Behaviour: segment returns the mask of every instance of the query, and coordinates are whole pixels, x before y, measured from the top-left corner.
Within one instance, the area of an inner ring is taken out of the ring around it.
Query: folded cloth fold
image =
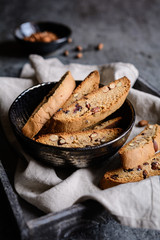
[[[100,72],[101,78],[101,83],[103,84],[107,84],[110,82],[125,76],[129,78],[132,86],[137,78],[139,74],[137,68],[136,70],[135,66],[129,63],[124,63],[120,62],[102,65],[101,66],[91,65],[84,65],[72,63],[68,65],[63,65],[57,58],[49,59],[46,60],[42,57],[38,55],[33,54],[29,57],[31,64],[26,64],[23,69],[21,73],[21,77],[26,78],[32,78],[36,77],[39,83],[44,82],[57,82],[66,71],[70,70],[75,80],[82,80],[92,71],[97,70]]]
[[[89,199],[94,199],[99,202],[123,224],[134,227],[139,227],[156,229],[160,229],[160,185],[158,176],[154,177],[135,183],[128,183],[104,190],[99,190],[98,185],[99,181],[109,164],[116,164],[119,160],[117,155],[113,156],[108,162],[98,168],[94,168],[79,169],[75,171],[56,169],[46,166],[24,153],[13,134],[9,122],[7,114],[10,106],[14,99],[25,89],[39,82],[48,81],[58,81],[65,71],[70,70],[76,80],[84,79],[88,73],[96,69],[100,71],[102,81],[105,83],[126,75],[131,81],[133,85],[138,76],[138,70],[131,64],[119,63],[115,63],[102,66],[89,66],[77,64],[64,65],[57,59],[49,59],[45,60],[41,57],[36,55],[30,55],[31,64],[26,64],[23,69],[21,74],[21,78],[8,78],[4,77],[0,78],[1,83],[0,92],[0,109],[1,113],[0,118],[2,126],[9,141],[13,147],[25,157],[26,162],[20,158],[15,174],[15,188],[18,194],[27,201],[43,211],[47,213],[60,211],[71,206],[75,203]],[[131,89],[128,97],[135,107],[137,117],[136,123],[142,119],[148,120],[151,124],[160,123],[159,113],[160,111],[160,99],[149,94],[133,89]],[[130,139],[143,129],[135,126],[129,138]]]

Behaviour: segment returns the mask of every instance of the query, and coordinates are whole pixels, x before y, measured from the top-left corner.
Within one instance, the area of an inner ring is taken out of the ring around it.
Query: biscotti
[[[100,80],[100,76],[98,71],[93,71],[77,86],[71,95],[62,107],[64,109],[71,105],[72,104],[86,95],[97,90],[99,87]],[[46,124],[42,130],[42,133],[51,133],[55,131],[52,131],[54,127],[52,125],[52,120],[49,120]],[[62,110],[61,108],[60,110]]]
[[[80,99],[84,96],[92,92],[97,90],[99,87],[100,80],[100,76],[98,71],[93,71],[78,85],[69,98],[65,103],[63,106],[63,108],[66,108],[75,102]]]
[[[155,152],[159,150],[160,148],[160,126],[157,124],[153,125],[149,125],[139,134],[135,137],[129,142],[125,145],[119,150],[119,154],[121,159],[123,168],[126,169],[131,169],[140,164],[141,164],[147,160],[155,154]]]
[[[104,129],[115,128],[121,128],[122,117],[121,116],[119,117],[115,117],[117,118],[110,119],[106,121],[103,121],[99,122],[96,124],[87,128],[85,128],[81,131],[96,130]],[[41,129],[43,130],[38,133],[41,135],[49,133],[52,133],[52,127],[48,121],[47,124],[48,125],[43,126],[45,127]],[[54,131],[53,132],[54,134]]]
[[[74,148],[82,148],[88,146],[93,146],[102,144],[106,142],[108,142],[116,138],[121,134],[123,130],[120,128],[115,128],[113,129],[91,130],[89,130],[85,132],[63,133],[51,134],[46,134],[38,137],[36,140],[38,142],[49,145],[54,146]]]
[[[103,122],[98,123],[95,125],[89,128],[96,130],[112,128],[119,127],[122,121],[122,117],[117,117]]]
[[[29,138],[33,138],[40,130],[43,126],[59,108],[61,108],[68,98],[69,98],[73,91],[76,85],[74,80],[70,72],[69,71],[65,73],[61,79],[49,93],[48,95],[44,97],[43,101],[39,104],[30,117],[24,126],[22,130],[23,134]]]
[[[138,165],[134,168],[129,170],[126,170],[122,168],[120,168],[116,170],[106,172],[101,180],[99,185],[101,189],[105,189],[111,186],[115,186],[113,185],[124,183],[141,181],[142,180],[152,176],[160,175],[160,153],[157,153],[151,158],[140,165]]]
[[[104,119],[111,114],[121,107],[125,100],[129,92],[130,86],[130,81],[125,77],[122,78],[111,83],[107,86],[105,86],[92,93],[89,94],[68,107],[57,113],[53,116],[52,120],[52,132],[73,132],[80,131],[85,128],[91,126]]]

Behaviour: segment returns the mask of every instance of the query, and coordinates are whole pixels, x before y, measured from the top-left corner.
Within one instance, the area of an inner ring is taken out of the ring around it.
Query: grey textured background
[[[160,26],[160,1],[156,0],[134,0],[111,0],[113,1],[105,0],[83,0],[79,1],[75,0],[29,0],[25,1],[19,0],[0,0],[0,76],[7,76],[18,77],[24,63],[28,62],[28,56],[14,39],[13,32],[16,26],[23,22],[30,21],[52,21],[64,23],[70,26],[73,32],[72,35],[73,40],[72,44],[68,44],[55,52],[45,56],[46,58],[53,57],[58,57],[64,63],[68,63],[72,62],[86,64],[101,64],[119,61],[133,63],[138,69],[142,78],[159,90],[160,90]],[[141,239],[160,239],[160,233],[157,231],[137,229],[122,226],[113,219],[108,213],[104,212],[102,215],[97,217],[92,223],[73,233],[68,237],[64,237],[64,239],[76,240],[91,239],[120,239],[134,240]],[[10,227],[15,225],[9,222],[8,218],[5,218],[7,213],[2,204],[1,206],[1,223],[3,218],[3,224],[0,229],[0,239],[12,239],[8,237],[8,222]],[[83,59],[75,59],[76,52],[74,50],[77,45],[81,45],[84,48]],[[96,51],[95,48],[100,41],[105,45],[103,51]],[[70,54],[68,57],[63,56],[64,50],[69,50]]]
[[[73,62],[78,62],[86,64],[100,64],[118,61],[129,62],[134,64],[138,69],[141,75],[146,81],[159,88],[160,86],[160,70],[159,66],[160,62],[160,33],[159,29],[160,19],[160,4],[158,0],[143,0],[139,1],[125,0],[102,0],[98,1],[92,0],[74,0],[63,0],[59,1],[51,0],[32,0],[24,1],[16,0],[12,1],[6,0],[1,0],[0,15],[0,76],[18,76],[19,72],[23,65],[29,59],[14,41],[13,32],[16,26],[25,21],[54,21],[64,23],[70,26],[73,32],[72,36],[73,43],[56,52],[45,57],[58,57],[64,63]],[[82,45],[85,50],[84,55],[82,59],[74,59],[75,54],[73,50],[77,44]],[[104,42],[104,50],[98,52],[93,49],[100,42]],[[63,53],[66,48],[70,51],[70,57],[64,57]]]

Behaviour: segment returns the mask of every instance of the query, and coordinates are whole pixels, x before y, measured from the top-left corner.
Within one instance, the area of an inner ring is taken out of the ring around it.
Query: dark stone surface
[[[64,63],[68,63],[72,62],[86,64],[101,64],[118,61],[133,63],[138,69],[142,77],[156,88],[160,90],[160,70],[159,66],[160,60],[160,33],[159,29],[160,17],[160,2],[157,0],[143,0],[139,1],[127,0],[98,1],[94,0],[83,0],[79,1],[69,0],[63,0],[59,1],[55,0],[29,0],[25,1],[17,0],[12,1],[8,0],[0,0],[0,76],[5,76],[18,77],[22,67],[28,60],[28,56],[14,39],[13,34],[15,27],[23,22],[30,21],[54,21],[64,23],[70,26],[73,32],[72,36],[73,42],[65,46],[61,49],[44,57],[57,57]],[[80,229],[68,235],[64,236],[62,240],[67,239],[73,240],[106,239],[133,239],[131,240],[143,239],[147,240],[151,239],[155,240],[160,239],[160,235],[159,231],[136,229],[125,227],[116,222],[106,211],[88,225],[84,226]],[[16,232],[16,227],[7,204],[7,202],[2,190],[0,193],[1,208],[0,209],[0,239],[13,239]],[[75,59],[76,53],[74,49],[77,45],[81,45],[84,50],[82,59]],[[95,48],[99,42],[105,43],[103,51],[96,51]],[[63,56],[64,50],[69,50],[70,53],[68,57]],[[13,173],[12,168],[10,171],[8,163],[6,166],[8,173]],[[23,212],[27,211],[30,207],[25,207]],[[8,228],[12,230],[9,235]]]
[[[160,16],[159,12],[160,8],[160,4],[158,0],[146,0],[140,1],[124,0],[126,1],[116,0],[108,1],[102,0],[98,2],[94,0],[85,1],[87,0],[76,1],[60,0],[62,1],[48,0],[44,1],[32,0],[25,1],[15,0],[13,4],[8,0],[1,0],[0,15],[0,65],[0,76],[18,76],[21,68],[28,59],[23,50],[14,42],[13,31],[16,26],[25,21],[54,21],[64,23],[70,26],[73,31],[73,43],[56,52],[46,57],[58,57],[63,63],[76,62],[87,64],[101,64],[109,62],[121,61],[133,63],[139,70],[141,76],[149,82],[158,87],[160,83],[159,77],[160,73],[159,65],[160,59],[160,33],[159,28]],[[84,55],[82,59],[74,59],[75,55],[74,48],[78,44],[82,45],[85,50]],[[104,42],[104,50],[97,52],[93,48],[100,42]],[[64,57],[62,53],[67,48],[70,52],[70,56]]]
[[[8,206],[9,206],[9,203],[2,186],[1,181],[0,183],[0,197],[1,195],[0,204],[1,202],[0,207],[0,239],[5,240],[13,239],[12,238],[14,235],[17,240],[19,239],[19,237],[18,228],[15,222],[15,220],[13,214],[11,210]]]

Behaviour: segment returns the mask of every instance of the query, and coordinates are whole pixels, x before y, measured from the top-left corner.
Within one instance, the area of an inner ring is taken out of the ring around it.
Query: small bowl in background
[[[135,122],[135,112],[133,106],[129,100],[125,101],[121,108],[111,115],[110,118],[113,118],[117,116],[122,116],[123,120],[122,124],[123,132],[120,136],[113,140],[109,142],[94,146],[89,146],[82,148],[70,148],[51,146],[40,143],[26,137],[22,133],[22,128],[36,107],[42,100],[45,95],[54,87],[55,83],[43,83],[30,88],[26,90],[18,96],[11,106],[9,112],[9,117],[11,125],[16,136],[18,140],[26,152],[33,156],[37,161],[41,161],[52,164],[53,166],[68,167],[73,167],[82,168],[92,166],[97,164],[100,166],[103,161],[106,160],[117,152],[119,149],[126,141],[132,129]]]
[[[23,23],[15,29],[14,34],[15,37],[21,44],[27,52],[32,53],[45,54],[50,53],[54,51],[62,46],[66,43],[67,43],[68,39],[70,36],[72,31],[69,27],[63,24],[52,22],[25,22],[27,23]],[[28,37],[35,33],[40,32],[47,32],[45,31],[50,32],[56,34],[58,37],[58,39],[51,42],[36,42],[38,41],[33,42],[25,40],[24,41],[24,37]]]

